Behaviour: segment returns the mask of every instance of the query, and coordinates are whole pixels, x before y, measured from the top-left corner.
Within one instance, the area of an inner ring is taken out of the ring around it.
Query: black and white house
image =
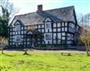
[[[9,40],[9,44],[11,47],[15,47],[19,46],[24,47],[28,47],[42,45],[57,45],[59,46],[64,45],[69,46],[76,45],[75,41],[76,41],[77,34],[79,33],[79,24],[78,26],[77,22],[74,6],[72,6],[61,8],[49,10],[43,10],[43,9],[42,5],[38,5],[37,10],[38,11],[26,14],[20,15],[16,15],[12,21],[9,26],[9,34],[10,32],[9,36],[10,36]],[[32,38],[33,33],[30,31],[28,30],[33,29],[34,29],[41,33],[43,36],[42,40],[41,41],[39,37],[37,40],[37,41]],[[38,45],[35,45],[36,44]]]

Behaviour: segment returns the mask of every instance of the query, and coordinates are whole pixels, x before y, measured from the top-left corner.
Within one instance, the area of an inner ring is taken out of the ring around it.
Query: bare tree
[[[88,13],[89,14],[81,15],[78,19],[78,23],[82,25],[80,26],[85,26],[89,25],[90,27],[90,14]]]
[[[82,27],[81,30],[80,39],[85,46],[87,54],[88,55],[90,55],[89,53],[90,49],[90,14],[85,14],[87,15],[81,15],[79,18],[78,22],[81,26]]]
[[[6,38],[0,37],[0,49],[2,54],[4,54],[3,50],[5,49],[8,43],[8,42]]]
[[[83,30],[81,35],[80,36],[81,41],[84,43],[86,50],[88,57],[90,54],[89,55],[90,48],[90,31],[84,30]]]

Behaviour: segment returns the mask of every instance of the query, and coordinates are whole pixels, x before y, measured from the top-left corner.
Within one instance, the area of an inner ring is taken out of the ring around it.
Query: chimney
[[[43,5],[38,5],[37,8],[37,12],[42,12],[43,10]]]

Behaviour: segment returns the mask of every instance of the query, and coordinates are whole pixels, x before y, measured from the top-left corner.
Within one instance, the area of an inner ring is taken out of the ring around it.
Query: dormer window
[[[50,27],[51,29],[51,24],[52,20],[50,18],[46,18],[45,21],[45,28],[49,29]]]
[[[21,26],[21,23],[18,21],[16,21],[15,25],[14,23],[15,31],[20,31],[21,29],[20,30]]]

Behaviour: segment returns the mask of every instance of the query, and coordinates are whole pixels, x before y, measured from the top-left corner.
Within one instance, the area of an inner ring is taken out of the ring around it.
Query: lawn
[[[46,52],[32,51],[30,52],[29,50],[29,55],[23,55],[22,56],[23,52],[15,51],[17,52],[3,52],[6,54],[0,54],[0,71],[90,71],[90,57],[88,56],[85,55],[87,54],[76,53],[72,53],[71,56],[68,56],[67,53],[64,53],[62,56],[62,53],[58,52],[48,52],[50,51]]]

